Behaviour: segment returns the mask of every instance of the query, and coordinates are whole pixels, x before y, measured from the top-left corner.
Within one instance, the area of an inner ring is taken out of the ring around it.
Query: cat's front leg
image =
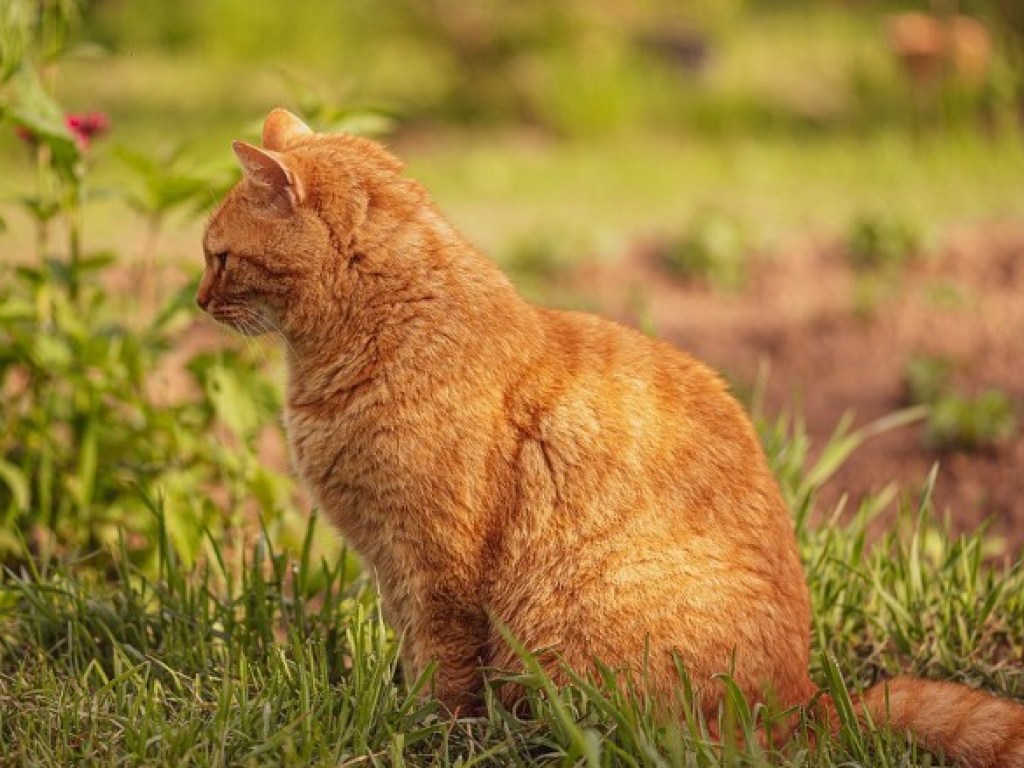
[[[458,605],[453,609],[450,599],[443,599],[440,606],[434,599],[432,608],[419,626],[412,626],[406,638],[403,654],[405,668],[413,683],[429,665],[435,666],[430,691],[452,714],[461,716],[479,714],[483,704],[482,654],[487,642],[488,623],[484,610]]]

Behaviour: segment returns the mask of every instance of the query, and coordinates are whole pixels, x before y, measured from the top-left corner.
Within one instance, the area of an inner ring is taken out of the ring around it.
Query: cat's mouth
[[[277,330],[274,324],[266,317],[250,307],[234,304],[222,304],[218,302],[211,302],[203,309],[216,321],[248,337],[260,336]]]

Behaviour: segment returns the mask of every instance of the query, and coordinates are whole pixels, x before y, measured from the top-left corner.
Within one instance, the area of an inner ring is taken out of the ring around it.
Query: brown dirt
[[[779,248],[776,254],[757,257],[748,286],[741,294],[730,294],[672,279],[658,264],[652,248],[640,246],[614,266],[590,267],[578,275],[580,289],[595,296],[605,310],[629,322],[637,322],[637,292],[644,296],[643,316],[661,335],[722,371],[743,390],[768,366],[764,401],[768,415],[792,407],[803,413],[812,443],[823,446],[845,413],[853,413],[855,427],[908,406],[903,376],[907,361],[914,355],[940,356],[954,361],[954,389],[967,395],[998,387],[1013,399],[1019,418],[1024,409],[1024,227],[1004,226],[954,233],[939,251],[884,279],[876,276],[872,293],[865,293],[865,281],[848,268],[841,249],[834,243],[807,237]],[[866,495],[893,483],[915,495],[935,462],[939,468],[934,498],[939,514],[949,514],[955,532],[971,530],[990,519],[992,536],[1004,539],[1007,553],[1020,553],[1024,539],[1024,429],[1011,439],[980,451],[937,452],[926,447],[922,422],[884,433],[863,445],[823,490],[823,509],[830,509],[843,494],[849,494],[848,510]]]

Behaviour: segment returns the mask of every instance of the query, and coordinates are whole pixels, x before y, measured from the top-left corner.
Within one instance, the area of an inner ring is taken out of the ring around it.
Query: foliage
[[[1014,0],[976,0],[979,6],[979,11],[995,22],[995,30],[998,37],[1002,38],[1012,60],[1019,66],[1024,59],[1024,6]],[[1024,87],[1024,81],[1020,81],[1019,87]],[[1024,107],[1024,100],[1019,106]],[[1024,98],[1024,90],[1020,95]]]
[[[924,439],[928,445],[940,451],[974,451],[993,446],[1010,439],[1017,433],[1017,420],[1013,401],[1004,391],[991,389],[974,396],[958,393],[953,386],[954,363],[945,357],[915,356],[908,360],[904,372],[904,382],[909,402],[927,406],[929,410]]]
[[[718,210],[705,210],[694,217],[683,235],[660,250],[660,261],[672,275],[683,279],[700,281],[725,290],[738,291],[743,287],[746,281],[751,248],[747,234],[738,220]]]
[[[150,326],[141,330],[128,327],[121,314],[103,303],[102,281],[109,257],[92,257],[73,266],[50,259],[38,268],[20,267],[1,284],[0,301],[0,388],[5,394],[1,412],[6,429],[0,439],[0,559],[26,555],[22,543],[28,541],[37,556],[54,547],[87,551],[111,548],[122,535],[133,558],[144,561],[155,551],[153,517],[146,512],[139,492],[165,500],[172,539],[188,560],[194,557],[205,530],[222,530],[225,513],[239,515],[246,498],[253,498],[267,516],[275,516],[289,499],[290,483],[257,465],[253,448],[261,424],[271,421],[277,402],[273,391],[249,363],[232,363],[230,354],[198,359],[192,365],[196,388],[208,394],[178,403],[159,403],[151,393],[151,378],[173,343],[170,331],[182,308],[192,303],[190,291],[181,293]],[[214,487],[232,489],[228,510],[220,509],[211,496]],[[231,390],[216,398],[209,392],[214,385]],[[245,420],[237,415],[244,407],[256,412]],[[216,431],[223,439],[212,442],[207,435]],[[75,297],[70,288],[81,285]]]
[[[904,370],[903,377],[907,401],[915,405],[926,405],[934,403],[949,390],[954,367],[953,363],[949,358],[925,355],[915,355],[907,360]]]
[[[993,388],[972,397],[955,393],[944,394],[935,401],[928,421],[926,438],[929,444],[940,450],[977,450],[1009,440],[1016,434],[1017,426],[1014,404],[1006,393]]]
[[[862,215],[854,220],[849,227],[845,239],[845,251],[848,262],[854,269],[864,271],[896,269],[907,264],[919,255],[922,245],[921,235],[908,221],[884,216]]]
[[[291,482],[255,462],[255,442],[262,425],[271,422],[278,398],[249,361],[240,364],[229,353],[192,360],[191,394],[173,403],[155,398],[152,383],[182,327],[182,310],[191,305],[191,288],[181,292],[146,322],[129,301],[111,302],[104,286],[116,268],[117,253],[92,254],[83,250],[84,208],[89,199],[89,143],[107,124],[103,114],[66,115],[47,88],[65,51],[78,4],[63,2],[5,4],[2,32],[22,58],[3,60],[7,81],[0,83],[0,125],[14,126],[26,141],[36,173],[36,191],[17,200],[37,224],[36,263],[4,266],[0,288],[0,420],[0,561],[46,557],[54,551],[105,551],[109,556],[120,537],[126,555],[150,568],[157,548],[153,516],[146,511],[143,497],[160,498],[168,513],[168,535],[187,562],[196,557],[205,532],[220,531],[248,505],[275,521],[291,499]],[[175,174],[174,165],[146,163],[141,153],[124,153],[138,171],[146,193],[130,198],[156,231],[166,211],[210,192],[210,178]],[[50,228],[59,221],[68,235],[65,242],[56,241]],[[214,503],[218,488],[227,503]]]
[[[560,238],[550,235],[534,234],[519,240],[512,244],[502,261],[502,266],[523,293],[536,301],[547,303],[551,301],[554,295],[561,293],[564,301],[564,287],[578,261],[566,253],[566,249]]]
[[[913,122],[919,94],[909,97],[882,30],[885,14],[897,9],[894,4],[815,4],[742,0],[690,0],[682,5],[664,0],[632,4],[602,0],[569,0],[555,4],[534,0],[509,5],[489,0],[468,5],[450,0],[325,4],[307,0],[263,7],[257,14],[242,0],[185,3],[157,0],[146,4],[96,3],[87,16],[89,31],[115,50],[142,50],[173,59],[236,64],[236,76],[252,76],[250,62],[258,61],[342,75],[330,78],[330,87],[350,101],[381,107],[414,123],[530,126],[561,137],[596,137],[642,129],[732,136],[746,131],[797,133],[871,133],[905,128]],[[936,105],[927,117],[939,125],[973,130],[992,124],[992,112],[1006,111],[1005,97],[986,84],[983,97]],[[989,0],[987,5],[1004,4],[1007,9],[986,14],[999,40],[1012,41],[1015,0]],[[1020,82],[1019,66],[1005,66],[1005,77]],[[947,120],[957,110],[964,119]]]
[[[36,254],[21,252],[0,278],[0,560],[10,566],[0,577],[0,734],[5,764],[84,764],[565,765],[776,765],[905,764],[925,759],[899,735],[847,733],[812,743],[809,723],[783,751],[711,745],[699,717],[668,725],[657,720],[644,702],[588,679],[558,691],[524,653],[525,711],[508,712],[489,694],[485,717],[450,720],[424,690],[430,681],[401,681],[396,640],[380,621],[376,599],[352,557],[318,558],[329,534],[311,520],[295,562],[284,551],[297,521],[290,481],[256,461],[256,442],[280,403],[248,350],[202,354],[188,362],[185,392],[173,401],[152,395],[150,378],[192,328],[183,316],[192,294],[187,288],[150,316],[127,297],[109,297],[104,289],[127,269],[119,254],[91,254],[83,244],[97,158],[81,128],[54,98],[65,58],[75,44],[80,3],[64,0],[7,0],[0,4],[0,127],[20,129],[36,183],[15,202],[36,225]],[[336,63],[343,54],[394,85],[391,97],[405,115],[436,118],[429,105],[442,103],[443,119],[528,121],[563,135],[600,134],[647,121],[675,128],[703,110],[711,127],[791,121],[788,104],[681,78],[635,39],[636,19],[601,27],[616,4],[577,3],[542,11],[569,19],[538,30],[499,3],[483,7],[476,28],[418,30],[419,7],[296,2],[277,11],[234,0],[207,3],[95,4],[85,18],[95,31],[100,15],[135,14],[171,49],[205,46],[204,68],[229,48],[263,53],[270,31]],[[842,428],[816,457],[796,419],[760,425],[770,459],[793,510],[814,597],[815,678],[837,697],[896,670],[981,683],[1006,695],[1024,696],[1018,659],[1024,642],[1024,579],[1019,565],[999,573],[983,565],[984,539],[950,540],[931,523],[926,499],[918,516],[904,516],[905,533],[869,545],[866,525],[888,497],[867,500],[852,523],[811,528],[816,489],[870,433],[920,415],[912,411],[853,434]],[[185,154],[121,149],[122,169],[133,175],[120,196],[147,222],[154,239],[171,211],[194,212],[231,177],[198,171]],[[702,279],[740,286],[747,237],[727,218],[693,223],[688,268]],[[380,130],[387,123],[336,105],[337,96],[306,93],[297,98],[315,125]],[[556,281],[567,267],[554,240],[535,239],[511,259],[526,280]],[[717,54],[725,51],[738,0],[701,1]],[[259,515],[265,527],[253,550],[231,537],[237,519]],[[732,698],[728,717],[751,733],[762,713]],[[567,199],[547,176],[537,184],[538,200]],[[436,55],[453,35],[464,52]],[[652,181],[646,169],[623,187],[643,187]],[[132,40],[111,25],[107,42]],[[231,26],[216,14],[233,10]]]

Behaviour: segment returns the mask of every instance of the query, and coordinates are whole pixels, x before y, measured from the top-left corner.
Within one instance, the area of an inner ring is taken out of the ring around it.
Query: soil
[[[589,268],[576,275],[577,284],[606,311],[627,322],[640,322],[724,373],[739,393],[749,392],[764,371],[763,411],[768,417],[790,407],[803,415],[812,445],[824,446],[845,414],[851,414],[855,428],[909,406],[905,375],[908,360],[923,356],[948,359],[953,365],[952,388],[969,397],[996,387],[1012,399],[1019,424],[1024,413],[1024,226],[1003,225],[953,233],[943,247],[903,268],[866,276],[851,269],[839,244],[807,236],[756,258],[744,290],[732,293],[673,278],[659,262],[657,245],[640,246],[616,264]],[[819,511],[830,510],[847,494],[847,509],[856,509],[859,500],[894,483],[914,503],[932,466],[939,466],[933,498],[936,512],[949,517],[954,533],[967,532],[986,522],[990,534],[1005,554],[1018,556],[1024,546],[1024,430],[980,449],[938,451],[926,445],[924,421],[882,433],[863,444],[821,491]],[[894,504],[879,523],[892,522]],[[637,295],[644,296],[642,313],[637,312]]]

